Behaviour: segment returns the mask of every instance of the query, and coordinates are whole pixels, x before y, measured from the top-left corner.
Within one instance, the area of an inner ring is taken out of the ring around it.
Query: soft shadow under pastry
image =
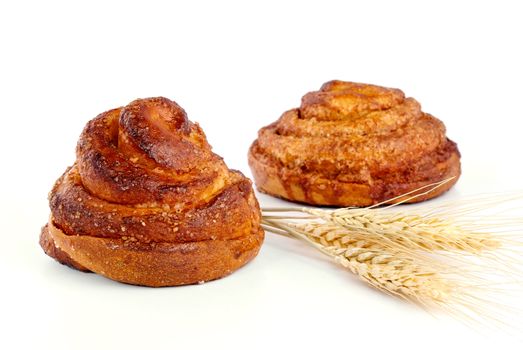
[[[406,98],[401,90],[365,84],[337,81],[331,81],[324,84],[319,91],[310,92],[304,96],[300,107],[287,111],[275,122],[261,129],[249,152],[249,163],[258,189],[271,195],[294,201],[317,205],[340,206],[366,206],[379,203],[422,187],[447,179],[452,179],[432,192],[415,198],[411,202],[421,201],[443,194],[457,181],[460,174],[460,155],[456,144],[447,138],[444,124],[434,117],[422,111],[419,103],[414,98]]]
[[[201,128],[188,120],[185,111],[174,102],[164,98],[138,99],[124,107],[102,113],[87,124],[80,137],[76,152],[77,160],[57,181],[49,195],[51,214],[48,224],[41,229],[40,244],[46,253],[60,262],[81,270],[94,272],[121,282],[149,286],[168,286],[190,284],[216,279],[231,273],[255,257],[262,243],[264,235],[260,225],[260,211],[250,181],[239,172],[228,169],[222,159],[212,152]]]

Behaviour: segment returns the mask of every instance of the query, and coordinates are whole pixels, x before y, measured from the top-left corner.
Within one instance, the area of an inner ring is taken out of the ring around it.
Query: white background
[[[485,191],[521,189],[523,61],[523,12],[516,1],[427,2],[415,1],[300,1],[295,3],[280,1],[191,1],[183,5],[170,2],[46,1],[0,3],[0,160],[1,220],[0,269],[2,284],[0,302],[0,348],[83,349],[120,348],[309,348],[328,349],[341,348],[466,349],[521,348],[521,339],[494,328],[476,332],[445,315],[435,318],[419,309],[371,290],[352,276],[298,242],[268,235],[258,258],[228,278],[197,286],[155,289],[125,285],[69,269],[46,257],[38,245],[39,230],[48,218],[47,192],[66,166],[73,163],[75,143],[85,123],[99,113],[137,98],[162,95],[176,100],[205,131],[216,152],[224,157],[228,165],[250,175],[245,154],[258,129],[276,119],[282,112],[298,105],[303,94],[317,89],[327,80],[340,79],[401,88],[422,103],[423,109],[446,122],[449,137],[458,142],[463,158],[463,175],[456,188],[446,195],[447,199]],[[259,194],[262,206],[282,203]]]

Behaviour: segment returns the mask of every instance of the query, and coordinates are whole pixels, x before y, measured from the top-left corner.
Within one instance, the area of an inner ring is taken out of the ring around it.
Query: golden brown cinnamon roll
[[[149,286],[169,286],[195,283],[216,279],[231,273],[255,257],[263,240],[263,232],[260,227],[260,210],[249,180],[239,172],[228,169],[222,159],[212,152],[200,127],[188,120],[185,111],[174,102],[164,98],[138,99],[125,107],[102,113],[87,124],[80,137],[76,150],[77,160],[57,181],[49,196],[51,214],[48,224],[42,229],[40,243],[46,253],[61,262],[81,270],[91,271],[121,282]]]
[[[249,162],[257,186],[260,191],[289,200],[318,205],[345,206],[365,206],[379,203],[432,183],[454,177],[451,181],[428,194],[414,198],[411,202],[425,200],[439,195],[449,189],[457,180],[460,174],[460,155],[455,143],[446,138],[444,125],[441,121],[422,111],[419,103],[414,98],[406,98],[401,90],[365,84],[337,81],[332,81],[323,85],[319,91],[311,92],[304,96],[300,107],[286,112],[275,122],[261,129],[249,152]]]

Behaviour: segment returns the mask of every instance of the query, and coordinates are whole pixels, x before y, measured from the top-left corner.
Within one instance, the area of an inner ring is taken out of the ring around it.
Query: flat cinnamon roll
[[[260,226],[260,210],[249,180],[238,171],[230,170],[219,156],[213,153],[201,128],[188,120],[185,111],[174,102],[164,98],[137,99],[126,106],[105,112],[88,122],[80,137],[76,151],[76,162],[58,179],[49,195],[51,213],[49,221],[42,230],[39,242],[46,253],[60,262],[81,270],[94,272],[121,282],[154,287],[190,284],[216,279],[231,273],[255,257],[263,241],[263,232]]]
[[[275,122],[261,129],[249,152],[249,163],[257,186],[260,191],[289,200],[317,205],[340,206],[366,206],[379,203],[442,180],[453,178],[428,194],[413,198],[410,202],[422,201],[439,195],[448,190],[457,180],[460,174],[460,155],[456,144],[447,138],[444,124],[434,117],[422,111],[419,103],[414,98],[406,98],[401,90],[366,84],[338,81],[331,81],[324,84],[319,91],[311,92],[304,96],[300,107],[287,111]]]

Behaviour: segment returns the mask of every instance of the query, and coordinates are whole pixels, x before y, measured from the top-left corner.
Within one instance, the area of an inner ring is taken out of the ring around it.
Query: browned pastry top
[[[189,121],[184,110],[174,102],[164,98],[138,99],[124,107],[108,111],[88,122],[81,135],[76,150],[77,160],[56,183],[50,194],[51,220],[49,229],[44,228],[43,241],[44,250],[64,263],[94,271],[124,282],[148,285],[169,285],[193,283],[220,277],[231,272],[255,256],[263,239],[258,205],[252,190],[251,182],[239,172],[229,169],[220,157],[213,153],[200,127]],[[109,257],[114,252],[115,265],[97,271],[99,262],[77,254],[72,241],[77,238],[87,237],[107,251]],[[67,251],[66,257],[50,248],[48,236],[54,232],[67,241],[60,248]],[[131,261],[126,268],[121,261],[135,259],[130,252],[149,252],[152,257],[140,255],[142,271],[136,273],[136,261]],[[166,249],[176,255],[176,263],[189,266],[167,266]],[[209,243],[220,242],[222,251],[215,247],[212,252],[202,253],[201,249],[211,250]],[[220,261],[214,271],[202,273],[212,268],[213,261]],[[188,268],[200,271],[191,273]]]
[[[444,161],[457,151],[456,145],[447,139],[443,123],[429,114],[422,112],[420,105],[414,98],[406,98],[401,90],[351,82],[332,81],[323,85],[320,90],[308,93],[304,96],[300,107],[286,112],[275,122],[260,130],[258,139],[253,143],[250,152],[250,161],[257,185],[262,191],[288,198],[293,196],[266,188],[268,169],[278,169],[277,174],[269,175],[279,177],[284,187],[292,176],[304,175],[299,186],[306,188],[314,180],[306,176],[337,181],[341,183],[363,184],[369,187],[371,199],[363,202],[370,204],[389,196],[387,187],[409,183],[441,180],[444,172],[433,165]],[[313,200],[298,200],[317,204],[350,205],[346,203],[318,203]]]
[[[125,107],[108,111],[91,120],[84,129],[77,147],[77,157],[78,169],[86,189],[107,201],[124,204],[153,205],[158,202],[180,206],[193,205],[207,201],[224,186],[228,173],[228,169],[220,158],[212,152],[200,127],[188,120],[185,111],[174,102],[163,98],[153,98],[145,100],[136,100]]]

